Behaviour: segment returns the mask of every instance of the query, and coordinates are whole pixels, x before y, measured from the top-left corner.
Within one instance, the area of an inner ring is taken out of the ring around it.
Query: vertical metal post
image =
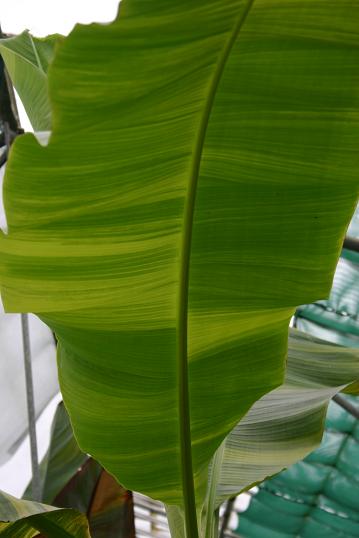
[[[30,444],[32,475],[32,499],[36,501],[41,501],[41,485],[40,472],[38,458],[38,453],[36,429],[36,419],[33,381],[31,357],[31,348],[29,331],[28,314],[21,314],[21,320],[25,376],[28,418]]]

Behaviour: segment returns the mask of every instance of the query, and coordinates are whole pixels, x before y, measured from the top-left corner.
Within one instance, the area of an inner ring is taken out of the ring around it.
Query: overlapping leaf
[[[0,241],[2,294],[8,311],[36,311],[56,332],[60,343],[59,366],[62,389],[80,445],[129,487],[174,504],[191,503],[192,462],[198,504],[203,499],[208,463],[219,444],[258,398],[281,383],[284,374],[288,321],[296,306],[327,296],[344,233],[355,205],[358,189],[358,49],[355,38],[359,14],[354,1],[305,0],[299,5],[293,0],[172,1],[123,0],[120,17],[110,26],[78,27],[59,49],[49,75],[50,93],[54,111],[54,130],[49,146],[41,149],[32,136],[21,137],[14,146],[5,185],[9,235]]]
[[[280,471],[311,452],[319,443],[322,436],[327,406],[331,398],[344,386],[359,378],[359,350],[334,345],[292,329],[289,340],[288,363],[285,384],[258,400],[248,413],[226,439],[220,461],[220,476],[216,493],[216,505],[226,498],[238,493],[246,487]],[[216,471],[212,466],[212,474]]]
[[[45,538],[90,538],[86,517],[75,510],[69,509],[59,509],[46,505],[31,501],[19,500],[4,492],[0,492],[0,536],[3,538],[32,538],[40,534]]]
[[[359,425],[357,420],[332,400],[327,414],[325,435],[319,448],[302,461],[292,466],[286,471],[263,483],[259,491],[252,500],[247,511],[240,516],[238,529],[240,536],[247,538],[279,537],[295,538],[299,536],[311,538],[354,538],[359,533],[359,519],[358,515],[359,501],[358,465],[359,447]],[[358,398],[347,398],[347,402],[359,409]]]
[[[0,40],[0,53],[4,60],[8,71],[19,95],[25,107],[34,130],[39,131],[48,131],[51,127],[51,110],[48,93],[48,85],[47,72],[54,55],[57,44],[64,38],[59,35],[53,35],[43,39],[33,37],[28,31],[24,31],[21,35]]]
[[[56,497],[78,470],[87,460],[88,456],[81,451],[74,437],[70,422],[65,408],[62,402],[58,406],[53,421],[51,431],[50,446],[40,466],[42,496],[41,500],[46,503],[53,503]],[[31,482],[24,494],[24,498],[31,498]]]

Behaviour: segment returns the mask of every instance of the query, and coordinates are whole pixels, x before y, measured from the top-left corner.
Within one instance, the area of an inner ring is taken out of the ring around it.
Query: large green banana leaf
[[[197,2],[123,0],[120,17],[111,25],[78,26],[59,49],[49,72],[50,99],[53,109],[53,133],[48,147],[42,148],[30,134],[18,139],[13,147],[5,181],[5,202],[10,234],[0,238],[0,269],[3,301],[8,311],[35,311],[56,331],[59,341],[59,371],[62,390],[81,448],[90,453],[128,487],[185,508],[188,529],[195,527],[193,483],[198,506],[204,500],[209,460],[222,441],[256,400],[281,383],[284,376],[288,323],[296,305],[327,297],[345,231],[357,199],[359,74],[357,68],[359,53],[356,37],[359,12],[355,1],[293,0],[201,0]]]
[[[26,110],[33,128],[37,131],[48,131],[51,127],[51,110],[48,93],[48,80],[47,73],[49,65],[53,58],[57,44],[64,38],[59,35],[52,35],[42,39],[33,37],[28,31],[24,31],[21,35],[0,40],[0,53],[4,60],[7,69]]]
[[[4,492],[0,492],[0,534],[1,538],[32,538],[40,535],[45,538],[90,538],[86,517],[75,510],[69,509],[61,509],[31,501],[19,500]]]

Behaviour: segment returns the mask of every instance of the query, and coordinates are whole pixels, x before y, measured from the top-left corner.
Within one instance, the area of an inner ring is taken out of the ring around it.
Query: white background
[[[45,36],[52,33],[68,34],[77,22],[85,23],[98,22],[109,22],[115,18],[117,10],[118,0],[7,0],[9,1],[2,0],[0,10],[0,22],[4,33],[12,33],[17,34],[27,29],[36,36]]]

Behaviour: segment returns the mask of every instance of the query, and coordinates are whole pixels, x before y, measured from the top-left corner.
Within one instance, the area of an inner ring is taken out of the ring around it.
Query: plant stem
[[[218,517],[216,517],[216,500],[217,488],[220,477],[224,454],[225,446],[225,441],[223,441],[215,453],[212,463],[208,487],[205,511],[205,538],[218,538]]]
[[[34,397],[34,392],[32,370],[30,341],[28,319],[28,314],[21,314],[22,337],[23,341],[24,364],[26,387],[27,405],[30,443],[32,474],[32,496],[34,501],[41,501],[41,486],[40,473],[38,459],[38,453],[36,431],[36,421]]]
[[[188,352],[187,348],[188,330],[189,274],[192,236],[196,196],[203,148],[208,125],[217,90],[229,56],[236,41],[238,35],[252,7],[254,0],[247,0],[245,7],[237,18],[220,54],[212,77],[209,83],[202,116],[199,121],[192,161],[187,195],[184,210],[184,214],[179,281],[178,322],[177,332],[178,336],[178,351],[179,407],[180,434],[182,485],[186,531],[186,538],[198,538],[198,531],[193,473],[191,432],[188,373]]]

